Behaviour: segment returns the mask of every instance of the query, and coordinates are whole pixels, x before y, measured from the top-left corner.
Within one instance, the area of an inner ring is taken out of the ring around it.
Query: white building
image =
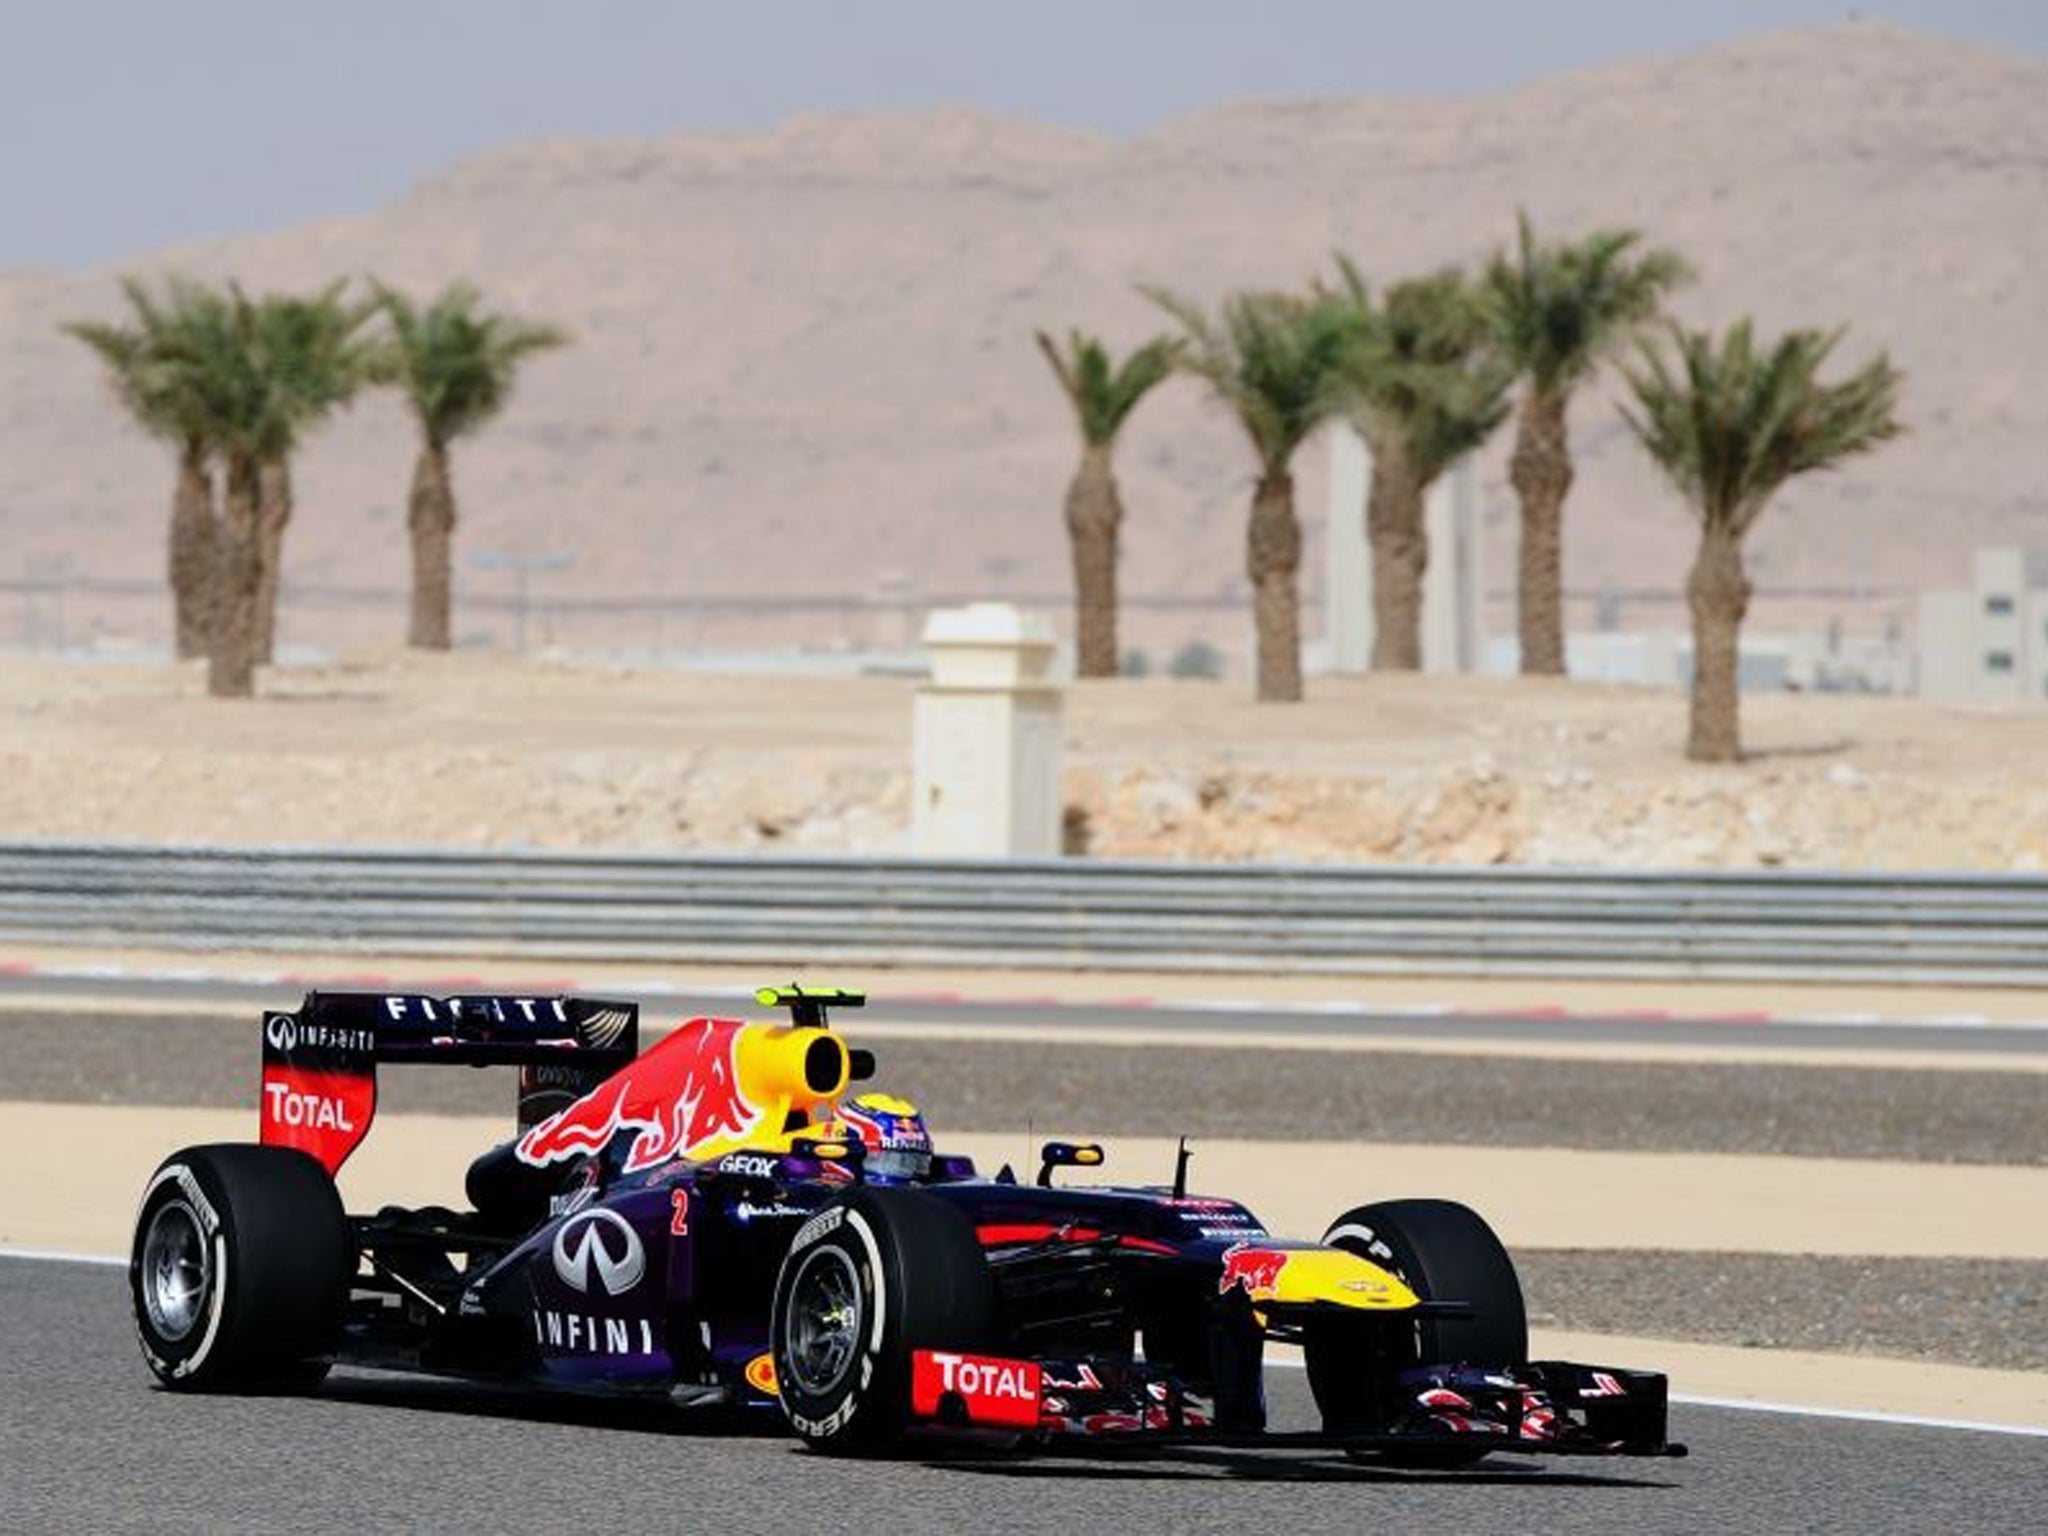
[[[1974,557],[1972,585],[1968,589],[1922,592],[1919,613],[1919,691],[1922,697],[1943,702],[2015,702],[2048,700],[2048,587],[2024,550],[2016,547],[1979,548]]]
[[[1668,628],[1622,632],[1571,632],[1566,635],[1566,673],[1572,680],[1682,688],[1690,686],[1693,670],[1693,643],[1691,634]],[[1812,686],[1819,637],[1756,633],[1741,636],[1738,655],[1738,681],[1744,691],[1769,691]],[[1484,652],[1484,671],[1495,676],[1515,676],[1519,667],[1519,645],[1514,635],[1491,638]]]

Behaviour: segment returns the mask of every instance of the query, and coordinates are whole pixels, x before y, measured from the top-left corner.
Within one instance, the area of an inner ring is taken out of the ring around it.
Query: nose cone
[[[1277,1305],[1332,1304],[1359,1310],[1403,1310],[1417,1305],[1420,1299],[1399,1277],[1359,1256],[1344,1250],[1317,1246],[1241,1245],[1225,1254],[1221,1291],[1240,1284],[1254,1303]]]

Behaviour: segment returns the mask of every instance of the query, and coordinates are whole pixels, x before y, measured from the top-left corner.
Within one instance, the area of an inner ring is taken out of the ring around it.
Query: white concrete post
[[[922,634],[932,676],[915,698],[913,726],[913,849],[929,857],[1040,857],[1061,852],[1061,693],[1053,672],[1057,644],[1049,623],[1002,602],[933,611]]]
[[[1466,456],[1438,479],[1428,493],[1424,512],[1430,559],[1424,577],[1422,645],[1424,672],[1434,674],[1474,674],[1481,668],[1483,596],[1477,480],[1472,457]]]
[[[1326,628],[1330,671],[1339,674],[1362,674],[1368,671],[1374,635],[1370,556],[1365,527],[1365,504],[1371,464],[1367,443],[1349,422],[1335,419],[1328,427],[1329,449],[1326,502]]]

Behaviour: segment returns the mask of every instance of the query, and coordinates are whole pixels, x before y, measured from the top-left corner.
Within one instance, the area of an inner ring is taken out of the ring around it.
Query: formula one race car
[[[1420,1465],[1461,1466],[1493,1452],[1683,1454],[1666,1439],[1666,1381],[1655,1373],[1528,1359],[1522,1295],[1510,1260],[1488,1226],[1465,1206],[1430,1199],[1369,1203],[1340,1215],[1319,1243],[1276,1239],[1236,1200],[1188,1193],[1186,1144],[1170,1186],[1057,1186],[1055,1171],[1100,1165],[1099,1146],[1047,1142],[1033,1183],[935,1152],[914,1105],[854,1088],[875,1062],[829,1029],[826,1010],[862,1004],[859,993],[792,988],[759,993],[789,1024],[692,1018],[639,1054],[636,1006],[581,998],[316,993],[263,1019],[260,1144],[191,1147],[166,1159],[143,1192],[129,1275],[146,1363],[166,1387],[206,1391],[312,1389],[336,1363],[772,1411],[821,1451],[876,1451],[926,1432],[1040,1445],[1171,1442],[1315,1445]],[[333,1177],[371,1128],[380,1062],[518,1065],[517,1136],[477,1157],[465,1180],[470,1209],[399,1208],[345,1215]],[[1268,1341],[1301,1346],[1323,1429],[1302,1435],[1267,1433],[1262,1353]]]

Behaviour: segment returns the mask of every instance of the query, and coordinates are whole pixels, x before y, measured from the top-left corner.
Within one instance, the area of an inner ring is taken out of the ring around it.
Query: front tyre
[[[878,1452],[898,1442],[909,1421],[911,1353],[919,1348],[986,1349],[994,1336],[994,1286],[971,1223],[957,1208],[923,1191],[869,1187],[858,1189],[818,1211],[798,1230],[778,1274],[771,1314],[771,1344],[780,1403],[794,1430],[814,1449],[835,1453]]]
[[[282,1148],[227,1144],[187,1148],[163,1162],[146,1187],[134,1232],[129,1270],[131,1301],[144,1360],[161,1384],[178,1391],[309,1391],[324,1377],[338,1337],[356,1260],[348,1222],[333,1183],[319,1163],[303,1152]]]
[[[1469,1317],[1412,1320],[1336,1318],[1310,1325],[1304,1343],[1309,1384],[1326,1427],[1335,1432],[1384,1433],[1401,1407],[1393,1377],[1419,1365],[1512,1366],[1527,1361],[1528,1343],[1524,1299],[1511,1258],[1484,1218],[1462,1204],[1430,1198],[1381,1202],[1354,1208],[1336,1219],[1324,1236],[1325,1244],[1350,1251],[1395,1274],[1424,1300],[1463,1302],[1472,1310]],[[1387,1459],[1419,1466],[1459,1466],[1484,1458],[1486,1447],[1423,1447]]]

